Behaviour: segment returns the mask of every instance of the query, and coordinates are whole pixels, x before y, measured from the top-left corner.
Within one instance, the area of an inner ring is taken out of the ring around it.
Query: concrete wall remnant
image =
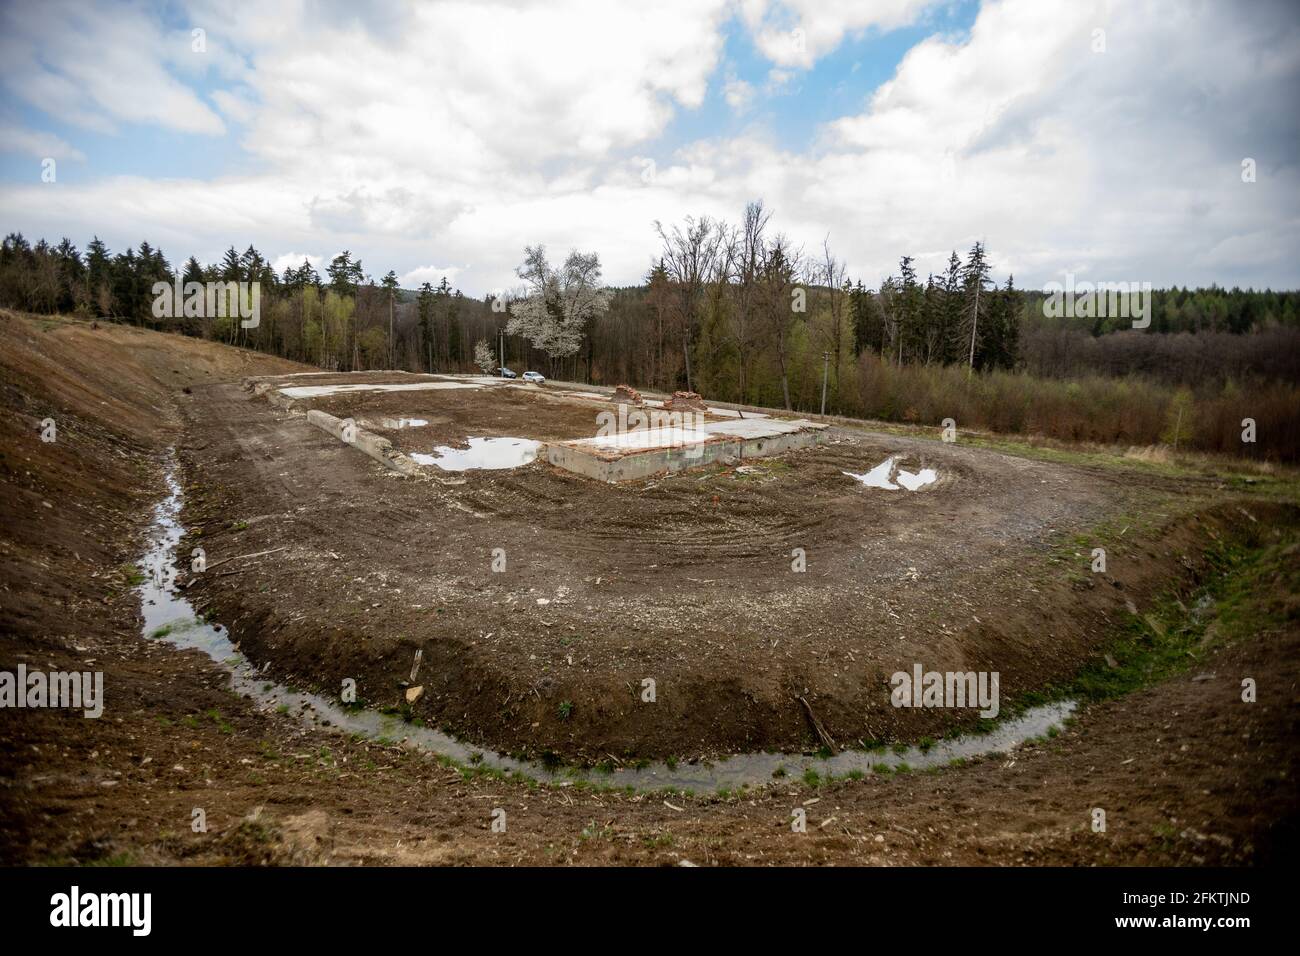
[[[389,440],[353,425],[351,429],[347,429],[348,422],[319,410],[314,409],[307,412],[308,422],[355,447],[386,466],[405,475],[417,475],[421,473],[419,465],[393,447]],[[351,431],[351,440],[345,437],[345,430]]]

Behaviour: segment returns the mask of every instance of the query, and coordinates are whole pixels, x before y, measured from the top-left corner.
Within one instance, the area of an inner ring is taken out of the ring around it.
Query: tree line
[[[913,256],[901,256],[896,272],[874,283],[852,276],[827,239],[814,251],[799,247],[773,227],[770,209],[756,200],[732,223],[704,216],[652,227],[657,243],[643,285],[606,289],[597,253],[575,251],[553,266],[540,246],[524,250],[516,287],[501,297],[467,298],[447,280],[404,290],[392,269],[377,280],[349,251],[334,257],[321,273],[308,261],[279,271],[252,245],[205,266],[192,256],[176,267],[150,242],[114,253],[96,236],[83,254],[66,237],[56,245],[10,233],[0,245],[0,303],[13,309],[137,323],[260,350],[328,369],[400,368],[415,371],[488,371],[502,363],[601,384],[698,391],[715,400],[816,411],[841,414],[913,420],[924,403],[893,391],[885,398],[882,382],[913,390],[943,380],[945,397],[997,374],[1053,378],[1138,377],[1203,393],[1256,378],[1292,383],[1297,379],[1300,293],[1218,288],[1154,290],[1149,330],[1138,332],[1114,316],[1047,317],[1043,293],[1017,289],[1012,276],[994,277],[982,242],[951,254],[942,273],[920,276]],[[260,323],[245,329],[236,316],[197,316],[160,320],[153,315],[154,285],[181,282],[258,282],[261,296]]]

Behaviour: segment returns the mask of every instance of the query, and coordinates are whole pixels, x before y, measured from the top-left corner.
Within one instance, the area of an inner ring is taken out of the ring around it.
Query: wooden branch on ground
[[[833,751],[838,749],[834,741],[813,711],[808,701],[802,696],[795,697],[803,708],[818,738],[822,745]]]
[[[278,548],[252,553],[225,558],[208,565],[207,570],[210,570],[223,564],[231,561],[258,557],[286,550],[288,546],[283,546]]]
[[[283,546],[278,548],[252,553],[224,558],[209,565],[205,568],[205,572],[210,571],[223,564],[232,561],[259,557],[287,550],[288,546]],[[186,589],[200,579],[200,575],[196,574],[187,581],[184,586]]]

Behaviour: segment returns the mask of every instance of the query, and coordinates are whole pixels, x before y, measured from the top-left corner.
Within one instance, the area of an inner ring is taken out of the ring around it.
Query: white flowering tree
[[[610,304],[611,292],[601,285],[601,270],[598,254],[572,251],[559,269],[552,268],[546,257],[544,246],[526,246],[524,263],[515,271],[525,284],[525,298],[512,304],[512,313],[507,325],[507,334],[523,336],[554,360],[575,356],[581,347],[588,322],[604,314]]]
[[[474,363],[484,374],[490,374],[496,370],[496,359],[491,347],[486,339],[480,339],[474,346]]]

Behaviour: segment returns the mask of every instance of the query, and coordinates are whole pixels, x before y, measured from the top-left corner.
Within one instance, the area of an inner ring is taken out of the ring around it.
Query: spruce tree
[[[972,248],[963,270],[963,283],[965,299],[966,330],[969,334],[968,368],[975,369],[978,338],[980,333],[980,323],[988,304],[987,286],[989,281],[989,271],[982,243],[977,241]]]

